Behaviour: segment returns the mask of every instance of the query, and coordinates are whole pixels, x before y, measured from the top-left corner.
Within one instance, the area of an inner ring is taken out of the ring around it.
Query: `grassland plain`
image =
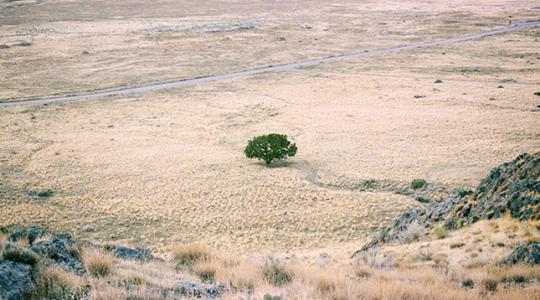
[[[58,228],[71,228],[83,236],[98,239],[109,239],[161,248],[174,242],[205,241],[211,245],[242,251],[313,248],[361,240],[390,222],[403,210],[418,204],[414,198],[389,192],[367,192],[354,188],[366,180],[390,180],[406,186],[417,177],[449,188],[472,187],[495,165],[519,153],[538,148],[538,112],[530,109],[534,103],[533,87],[509,85],[499,97],[511,107],[481,106],[474,100],[499,91],[493,86],[493,92],[481,83],[444,82],[444,92],[431,96],[433,81],[404,78],[390,80],[366,76],[313,76],[301,73],[266,75],[178,90],[96,101],[39,107],[10,108],[2,111],[2,224],[19,223],[31,220]],[[241,151],[250,137],[268,131],[285,132],[301,146],[296,158],[287,163],[268,168],[244,158]],[[51,188],[55,193],[50,198],[36,197],[34,193]],[[418,100],[413,96],[425,90],[428,97]],[[91,224],[97,231],[83,232],[83,226]]]
[[[175,243],[203,241],[215,247],[237,252],[306,250],[358,242],[388,224],[402,211],[419,204],[414,197],[399,192],[418,177],[431,184],[423,192],[434,201],[455,189],[473,187],[493,167],[516,156],[539,148],[538,73],[538,29],[462,44],[368,58],[345,63],[327,64],[290,73],[267,74],[173,90],[69,104],[1,109],[0,114],[0,224],[24,223],[30,220],[61,230],[68,228],[82,237],[143,245],[162,252]],[[305,1],[291,1],[278,5],[217,2],[210,11],[198,2],[163,2],[147,10],[141,1],[89,2],[69,1],[1,2],[0,43],[10,47],[0,50],[0,99],[19,98],[60,94],[238,70],[244,68],[433,39],[508,25],[508,21],[533,19],[539,10],[527,1],[453,1],[447,4],[423,1],[317,4]],[[243,158],[242,149],[251,137],[268,132],[284,132],[300,146],[297,158],[270,168]],[[364,182],[391,183],[394,189],[361,189]],[[239,16],[242,7],[250,13]],[[87,4],[92,10],[80,9]]]
[[[225,73],[255,67],[398,45],[464,34],[508,25],[511,21],[537,18],[539,9],[527,1],[428,1],[355,1],[347,0],[330,3],[303,0],[280,2],[214,1],[210,3],[190,0],[180,1],[161,1],[150,9],[144,1],[4,1],[0,3],[0,85],[0,99],[4,100],[59,95],[166,80]]]

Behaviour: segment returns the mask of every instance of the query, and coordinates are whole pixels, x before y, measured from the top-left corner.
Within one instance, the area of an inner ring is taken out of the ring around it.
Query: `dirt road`
[[[198,84],[207,82],[231,79],[269,72],[284,72],[298,70],[296,69],[331,62],[346,61],[361,57],[375,56],[393,52],[407,51],[417,49],[459,43],[479,39],[490,36],[523,30],[538,26],[540,26],[540,20],[535,20],[521,23],[517,23],[512,26],[503,28],[490,30],[446,39],[399,46],[379,49],[370,51],[352,53],[302,61],[293,63],[275,66],[268,66],[230,73],[218,75],[177,80],[165,82],[158,82],[145,85],[105,90],[99,90],[89,93],[65,96],[37,99],[5,100],[0,100],[0,108],[23,105],[39,105],[52,103],[93,99],[104,97],[122,95],[174,88]]]

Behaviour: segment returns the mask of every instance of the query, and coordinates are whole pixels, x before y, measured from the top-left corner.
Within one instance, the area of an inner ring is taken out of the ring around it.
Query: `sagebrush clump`
[[[10,242],[5,242],[2,248],[1,258],[5,260],[9,260],[26,264],[34,266],[38,263],[40,258],[38,254],[31,250],[21,246],[16,243]]]
[[[427,183],[424,179],[413,179],[411,183],[411,187],[416,190],[417,189],[423,188]]]
[[[275,259],[269,258],[263,266],[262,271],[262,275],[265,280],[269,283],[275,286],[280,287],[285,285],[291,282],[294,276],[293,272],[286,268],[282,263]]]

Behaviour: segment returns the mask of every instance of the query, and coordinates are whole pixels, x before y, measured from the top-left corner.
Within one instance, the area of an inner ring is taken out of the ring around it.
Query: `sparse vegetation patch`
[[[178,267],[192,267],[195,263],[209,260],[213,255],[210,249],[208,249],[205,245],[197,243],[188,244],[176,246],[173,250],[173,257],[175,262],[177,263]]]
[[[420,189],[424,187],[427,183],[424,179],[413,179],[411,183],[411,188],[415,189]]]
[[[269,283],[275,286],[281,287],[291,282],[294,276],[293,272],[285,267],[282,263],[277,260],[269,257],[262,268],[262,274],[264,279]]]

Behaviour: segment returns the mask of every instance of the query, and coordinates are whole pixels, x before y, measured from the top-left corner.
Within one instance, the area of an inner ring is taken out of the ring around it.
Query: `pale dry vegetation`
[[[29,220],[91,239],[141,245],[163,253],[172,244],[202,241],[211,246],[245,254],[257,251],[278,251],[314,249],[360,241],[388,225],[405,210],[422,204],[415,199],[442,200],[455,188],[471,189],[494,166],[522,152],[529,152],[540,147],[535,76],[540,61],[533,56],[537,38],[534,29],[505,36],[496,36],[459,45],[392,54],[344,63],[331,63],[286,74],[267,74],[186,88],[81,103],[5,109],[0,110],[0,155],[2,175],[0,186],[4,200],[0,204],[0,225],[21,224]],[[302,148],[290,162],[267,169],[242,157],[242,151],[248,139],[269,132],[284,132]],[[59,47],[58,40],[48,40],[45,32],[37,34],[35,48],[11,48],[0,52],[8,61],[15,52],[22,55],[8,70],[34,68],[34,56],[54,54],[48,47]],[[229,33],[161,33],[168,42],[148,47],[162,47],[169,42],[174,51],[187,51],[176,47],[187,34],[233,44],[234,36],[258,49],[250,30]],[[312,29],[290,27],[289,42],[306,33],[332,35],[333,30],[352,35],[377,35],[378,27],[366,32],[343,30],[343,21],[332,18],[332,22]],[[37,73],[20,71],[20,76],[8,76],[1,85],[12,87],[4,90],[7,94],[32,95],[36,88],[60,90],[51,84],[38,84],[31,77],[29,90],[12,83]],[[138,42],[118,52],[102,45],[99,38],[92,45],[99,47],[80,61],[90,67],[104,55],[114,61]],[[460,20],[466,31],[475,31],[489,25],[469,26],[481,16],[499,14],[485,10],[465,15],[453,12],[443,20]],[[100,35],[119,26],[125,31],[131,26],[110,19],[105,27],[85,21],[84,28],[96,25]],[[134,60],[145,59],[129,56],[123,64],[126,76],[143,68]],[[414,3],[406,6],[430,7],[442,13],[448,9],[436,3]],[[106,69],[118,75],[117,66],[102,62],[96,72],[100,74]],[[377,2],[353,12],[361,15],[385,4]],[[470,69],[478,66],[479,72],[449,72],[451,68]],[[79,57],[83,49],[73,45],[68,54]],[[481,4],[493,8],[502,5],[499,0]],[[347,5],[336,8],[336,15],[350,11]],[[212,64],[187,57],[199,67]],[[66,23],[49,24],[61,32]],[[346,47],[360,46],[343,37]],[[489,64],[497,64],[496,72],[487,72]],[[412,196],[400,191],[417,187]],[[265,27],[260,33],[263,37],[273,31]],[[516,1],[515,7],[526,6],[527,1]],[[260,39],[260,43],[277,43],[272,39]],[[498,83],[508,77],[519,82]],[[433,77],[442,78],[444,82],[435,85]],[[314,8],[313,15],[318,16],[322,8]],[[443,193],[434,192],[431,186],[438,186]],[[46,9],[47,4],[27,9]],[[43,81],[53,78],[39,73]],[[526,10],[510,14],[516,18]],[[18,26],[3,29],[12,33]],[[505,58],[502,62],[495,57],[499,53]],[[60,76],[69,72],[53,71]],[[92,89],[103,85],[93,82]],[[427,97],[414,99],[418,93]],[[95,230],[85,231],[87,224]],[[230,42],[221,41],[229,35]],[[67,65],[53,65],[61,69]]]
[[[89,251],[84,253],[83,259],[86,268],[91,275],[95,277],[100,278],[106,277],[113,273],[114,267],[114,261],[112,255],[105,253],[101,251],[93,250],[95,251]]]
[[[80,249],[88,274],[81,277],[54,266],[39,269],[36,284],[38,295],[45,297],[67,298],[74,296],[88,295],[93,299],[129,299],[136,296],[141,299],[167,299],[165,291],[172,291],[181,282],[224,285],[227,292],[223,295],[223,299],[260,299],[277,296],[287,299],[330,299],[334,300],[361,299],[436,299],[444,300],[456,299],[507,299],[511,300],[540,299],[540,268],[536,266],[508,266],[497,263],[517,245],[526,242],[528,238],[538,238],[540,222],[520,222],[507,218],[491,221],[483,221],[457,231],[449,231],[445,238],[436,233],[427,233],[419,240],[406,243],[402,241],[366,252],[354,259],[337,252],[326,252],[320,254],[236,256],[221,253],[201,243],[186,244],[174,246],[164,261],[139,262],[114,258],[107,251],[87,247]],[[483,264],[471,266],[470,262],[477,258],[471,253],[481,253],[487,261]],[[0,255],[6,255],[6,249],[18,244],[5,241],[0,241]],[[457,242],[464,243],[461,247],[451,248]],[[19,250],[19,256],[28,256]],[[326,258],[324,262],[314,256]]]
[[[205,3],[193,0],[165,1],[149,5],[144,1],[35,1],[17,8],[19,1],[0,2],[0,44],[10,48],[0,48],[0,60],[8,62],[0,66],[0,99],[19,98],[63,94],[182,78],[216,74],[262,66],[396,45],[478,31],[507,24],[509,15],[516,19],[536,17],[534,10],[530,10],[531,1],[513,0],[511,6],[501,0],[481,1],[482,5],[470,5],[467,1],[437,2],[416,1],[406,2],[341,0],[331,5],[309,0],[286,1],[275,4],[266,1],[232,2],[213,1]],[[39,61],[40,72],[34,72],[35,61]],[[27,47],[20,47],[20,43],[27,43]]]
[[[55,299],[84,294],[93,299],[158,299],[182,282],[225,285],[227,299],[373,299],[540,299],[539,267],[498,265],[519,244],[540,242],[539,222],[519,222],[509,219],[482,221],[458,231],[412,225],[393,243],[366,252],[353,260],[349,256],[367,239],[392,223],[403,211],[445,199],[455,191],[470,191],[493,167],[520,154],[540,149],[538,83],[540,60],[537,49],[540,33],[536,28],[464,43],[319,65],[284,73],[262,74],[182,88],[80,102],[0,109],[0,226],[32,222],[91,241],[145,246],[164,261],[138,262],[119,259],[104,250],[68,244],[69,252],[84,262],[89,274],[78,276],[55,267],[45,268],[24,241],[8,242],[0,232],[0,257],[39,266],[38,295]],[[0,1],[0,101],[72,93],[229,72],[314,58],[432,40],[506,26],[511,22],[537,18],[540,8],[525,0],[379,1],[250,1],[161,1],[123,0],[113,1],[73,0],[41,1]],[[294,158],[268,167],[244,157],[242,151],[250,137],[281,131],[297,143],[300,150]],[[51,240],[47,234],[34,243]]]

